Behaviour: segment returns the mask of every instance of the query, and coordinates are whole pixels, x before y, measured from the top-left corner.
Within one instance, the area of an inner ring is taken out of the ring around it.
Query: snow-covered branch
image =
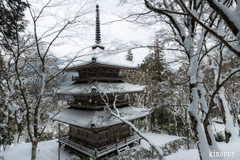
[[[161,160],[163,157],[163,153],[162,151],[157,144],[156,144],[141,133],[131,122],[127,121],[122,118],[120,117],[122,116],[115,114],[109,107],[105,108],[111,112],[111,115],[115,116],[117,118],[128,125],[141,137],[146,141],[147,141],[152,148],[156,150],[159,156],[158,159]],[[117,108],[114,109],[118,110]]]

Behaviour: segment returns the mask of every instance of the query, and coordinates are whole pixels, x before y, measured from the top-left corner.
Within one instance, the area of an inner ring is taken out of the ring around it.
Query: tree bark
[[[198,114],[199,105],[198,107],[199,103],[198,102],[199,100],[197,88],[197,84],[195,83],[190,84],[190,100],[189,113],[192,123],[193,130],[195,134],[195,137],[198,143],[197,143],[199,154],[200,160],[208,160],[209,158],[209,148],[206,136],[204,130],[204,129],[202,126],[202,124],[199,113]]]
[[[32,149],[31,160],[36,160],[37,147],[38,143],[39,142],[32,142]]]
[[[150,128],[151,126],[150,130],[153,131],[153,129],[155,126],[155,114],[154,110],[151,114],[151,123]],[[156,110],[155,109],[155,111],[156,111]]]
[[[199,141],[198,134],[199,134],[197,128],[198,122],[195,118],[190,112],[189,114],[192,122],[193,132],[194,130],[196,140]],[[200,149],[199,143],[197,143],[199,154],[200,160],[203,160],[202,157]]]
[[[226,116],[225,111],[222,100],[223,99],[219,98],[220,106],[222,112],[223,120],[224,125],[226,126]],[[225,137],[226,143],[228,143],[230,139],[231,135],[231,133],[227,131],[226,130],[225,128]]]
[[[176,117],[174,112],[174,125],[175,131],[175,135],[178,136],[177,127],[177,122]]]
[[[197,127],[199,122],[198,122],[196,118],[191,112],[190,110],[189,113],[192,123],[193,131],[194,131],[196,140],[199,141],[199,140],[198,133],[199,135]],[[191,84],[191,83],[189,84],[190,88],[190,96],[191,94],[190,99],[190,105],[193,101],[192,97],[193,93],[193,88],[197,88],[196,84]],[[199,144],[200,143],[197,143],[199,154],[200,160],[204,160],[202,158],[201,152],[201,148]]]
[[[206,136],[207,140],[210,150],[214,151],[215,150],[216,152],[220,152],[220,150],[218,146],[215,138],[213,133],[212,126],[209,121],[210,120],[206,120],[205,122],[204,120],[204,129]]]
[[[219,2],[215,2],[212,0],[207,0],[209,5],[210,5],[211,8],[221,16],[221,18],[223,18],[226,23],[235,36],[237,36],[238,32],[239,32],[236,26],[236,24],[235,24],[229,19],[228,15],[225,14],[224,10],[214,3],[221,3]],[[220,4],[218,5],[222,5],[226,7],[228,7],[223,4]],[[229,7],[228,9],[230,9]]]

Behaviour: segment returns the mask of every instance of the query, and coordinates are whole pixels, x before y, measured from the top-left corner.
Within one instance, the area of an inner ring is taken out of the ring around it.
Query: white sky
[[[78,51],[86,46],[90,46],[95,44],[95,14],[96,4],[99,4],[100,15],[101,31],[101,42],[106,48],[113,47],[122,47],[114,45],[112,42],[124,43],[128,44],[132,42],[141,42],[142,46],[150,44],[153,41],[152,36],[153,38],[155,29],[149,28],[140,28],[132,23],[124,21],[118,21],[110,24],[106,24],[106,23],[120,19],[118,17],[113,15],[113,12],[117,14],[122,14],[126,13],[130,9],[128,5],[118,6],[119,0],[99,0],[92,3],[88,6],[88,10],[92,10],[94,12],[91,12],[86,15],[84,20],[87,20],[88,25],[84,26],[85,28],[83,29],[80,22],[78,26],[73,29],[78,33],[74,33],[74,37],[67,39],[62,38],[60,43],[51,49],[51,52],[58,57],[62,57],[67,55],[72,58],[76,53]],[[40,35],[46,31],[46,26],[51,26],[51,23],[55,22],[55,18],[50,18],[50,16],[46,16],[39,19],[38,26],[39,24],[38,31]],[[133,50],[134,62],[140,64],[144,58],[150,51],[146,48],[142,48]],[[64,16],[67,14],[71,15],[70,11],[66,12],[61,8],[53,7],[48,10],[49,13],[55,13],[59,16]],[[31,4],[36,9],[41,7],[40,1],[32,0],[39,3],[37,4]],[[72,35],[73,32],[64,32],[63,35]],[[76,6],[71,6],[72,13],[75,9],[78,9],[76,4]],[[31,22],[28,27],[29,31],[33,30]],[[26,11],[26,18],[29,19],[30,18],[30,14]],[[120,53],[121,56],[125,57],[126,53]],[[44,39],[49,42],[52,37],[48,37],[50,38]],[[175,69],[179,67],[178,65],[176,66],[170,66]],[[59,0],[54,1],[59,2]],[[84,55],[84,50],[82,52]],[[41,1],[47,1],[43,0]],[[71,0],[69,1],[75,1]]]

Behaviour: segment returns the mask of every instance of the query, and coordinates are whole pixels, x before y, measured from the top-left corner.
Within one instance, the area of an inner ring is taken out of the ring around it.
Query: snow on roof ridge
[[[102,110],[103,111],[93,110],[82,110],[70,108],[68,108],[60,113],[54,117],[53,121],[59,121],[65,123],[83,127],[87,128],[91,128],[91,123],[95,123],[95,126],[98,128],[109,126],[121,123],[123,123],[122,121],[118,119],[113,116],[110,115],[112,114],[108,111]],[[149,115],[151,111],[150,109],[140,108],[130,106],[122,108],[119,108],[119,111],[125,120],[131,120],[143,117]],[[98,118],[104,116],[106,118]]]
[[[96,58],[96,63],[108,65],[121,67],[128,68],[138,68],[138,64],[134,63],[135,62],[128,61],[122,57],[118,56],[118,54],[110,54],[108,53],[109,51],[101,49],[102,48],[97,47],[96,49],[92,50],[91,50],[87,53],[88,55],[77,58],[67,67],[67,69],[74,68],[86,65],[92,63],[93,63],[92,58]]]

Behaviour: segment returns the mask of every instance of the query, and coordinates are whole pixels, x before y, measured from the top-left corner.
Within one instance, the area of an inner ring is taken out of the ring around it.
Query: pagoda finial
[[[97,3],[96,8],[96,33],[95,42],[96,44],[100,44],[101,42],[100,26],[99,12],[99,8],[98,10],[99,6]]]

